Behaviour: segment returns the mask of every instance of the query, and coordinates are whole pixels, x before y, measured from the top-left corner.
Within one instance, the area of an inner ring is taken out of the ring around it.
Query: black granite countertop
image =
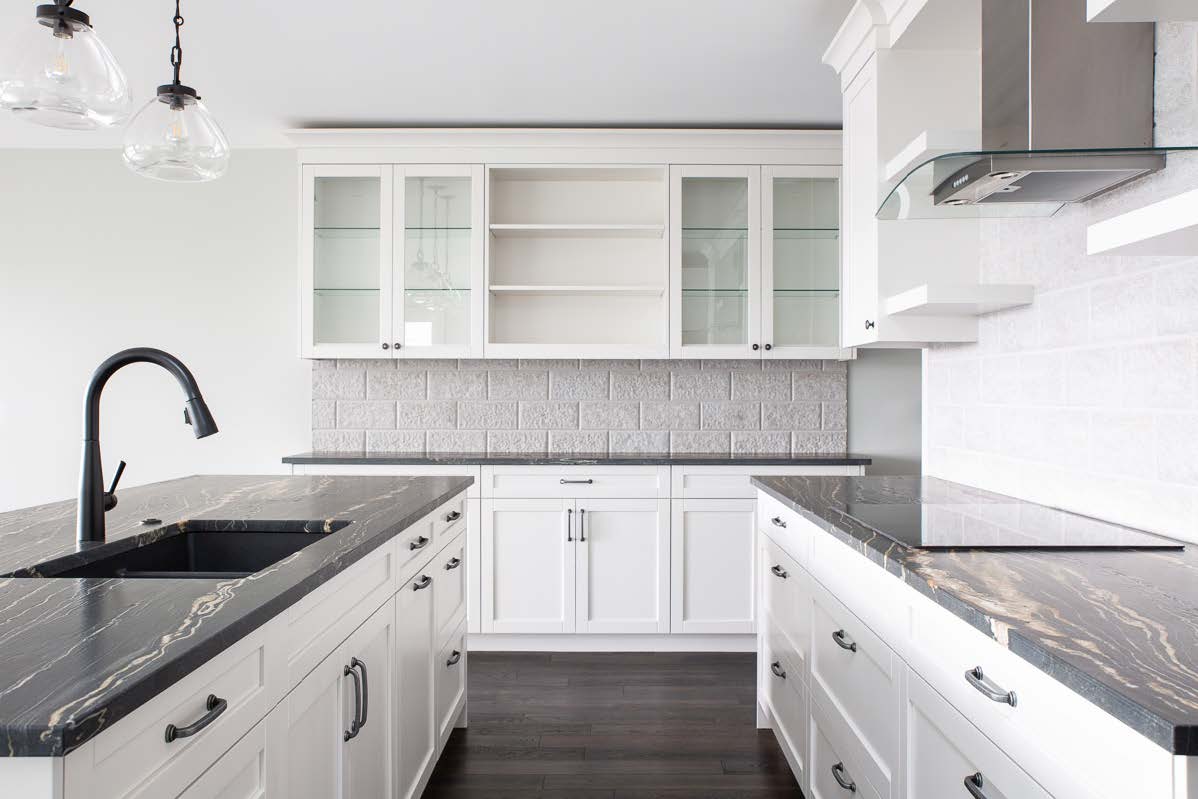
[[[1015,503],[1028,524],[1044,506],[938,479],[913,477],[754,477],[754,484],[1051,676],[1175,755],[1198,755],[1198,545],[1179,550],[976,550],[934,551],[906,549],[838,512],[851,502],[986,504]],[[1084,536],[1090,518],[1068,514],[1065,523],[1075,528],[1062,534]]]
[[[305,521],[316,531],[328,520],[352,520],[349,525],[261,572],[239,579],[77,579],[29,576],[33,565],[55,561],[49,572],[94,559],[94,546],[79,552],[75,542],[75,501],[63,502],[0,514],[0,626],[0,756],[62,756],[123,717],[469,486],[470,477],[325,477],[207,476],[186,478],[119,491],[119,505],[107,514],[108,545],[131,544],[139,538],[152,538],[160,528],[191,520]],[[152,516],[164,524],[146,527],[140,521]]]
[[[802,454],[786,455],[762,453],[724,454],[705,453],[693,454],[649,453],[568,453],[564,454],[508,453],[461,453],[439,452],[420,453],[400,452],[308,452],[282,458],[284,463],[302,465],[527,465],[569,466],[574,465],[663,465],[742,466],[857,466],[870,465],[873,461],[868,457],[851,454]]]

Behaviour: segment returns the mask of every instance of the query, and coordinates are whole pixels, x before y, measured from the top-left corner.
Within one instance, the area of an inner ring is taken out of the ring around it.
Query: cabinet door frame
[[[800,178],[831,178],[837,180],[838,196],[837,217],[841,216],[841,202],[842,169],[838,166],[818,165],[792,165],[788,166],[763,166],[761,177],[760,321],[761,355],[762,359],[844,359],[853,357],[854,351],[834,345],[822,346],[779,346],[774,344],[774,217],[773,188],[775,179]],[[843,306],[843,289],[837,295],[837,316],[835,331],[839,342],[841,333]],[[840,290],[843,271],[840,253],[841,248],[840,235],[838,234],[837,285]]]
[[[751,634],[757,632],[758,600],[756,584],[757,542],[756,509],[757,499],[674,499],[672,503],[671,534],[671,633],[678,634]],[[749,593],[749,618],[737,620],[687,620],[684,615],[687,586],[685,576],[686,540],[685,513],[702,511],[725,512],[732,511],[749,513],[749,524],[747,546],[750,551],[750,570],[747,589]]]
[[[484,354],[484,331],[485,295],[484,257],[486,218],[484,208],[484,168],[482,164],[395,164],[392,184],[393,200],[392,204],[394,239],[392,250],[393,291],[392,308],[393,358],[440,358],[449,357],[482,358]],[[437,345],[425,347],[409,347],[405,337],[405,315],[406,179],[414,177],[465,177],[471,180],[471,205],[469,335],[468,341],[461,346]]]
[[[760,359],[762,342],[753,340],[760,334],[761,263],[760,259],[761,219],[760,165],[670,165],[669,217],[670,285],[670,357],[676,359],[713,358],[736,359]],[[747,222],[747,336],[747,343],[732,345],[682,345],[682,179],[687,178],[705,178],[744,178],[746,182]],[[760,347],[753,351],[754,343]]]
[[[394,357],[392,348],[393,288],[392,274],[393,244],[393,170],[390,164],[357,165],[351,164],[304,164],[301,170],[300,281],[300,356],[306,358],[362,358],[385,359]],[[326,177],[376,177],[380,182],[379,231],[379,332],[377,341],[369,343],[317,343],[315,324],[315,193],[316,179]]]
[[[575,603],[576,613],[575,632],[583,634],[665,634],[670,632],[670,499],[578,499],[575,506],[576,598]],[[657,561],[655,593],[657,606],[657,618],[645,620],[595,621],[589,620],[591,587],[589,579],[590,567],[591,538],[582,539],[584,535],[591,536],[591,525],[583,517],[583,509],[587,514],[609,512],[635,512],[654,513],[657,519],[655,548]]]
[[[348,799],[370,799],[372,794],[354,785],[353,779],[358,773],[355,765],[355,745],[362,745],[365,736],[383,736],[382,748],[385,755],[384,762],[376,765],[385,772],[382,776],[385,787],[384,796],[393,796],[396,779],[396,765],[386,761],[392,757],[398,732],[398,722],[395,701],[398,677],[396,662],[398,651],[396,600],[392,597],[351,634],[338,650],[343,668],[350,665],[352,658],[362,656],[368,676],[365,695],[367,703],[367,723],[360,731],[357,737],[343,743],[342,762],[342,793]],[[383,650],[386,654],[386,661],[381,663],[366,659],[363,650],[380,632],[389,628],[390,632]],[[350,718],[354,711],[354,684],[351,676],[343,675],[344,699]]]

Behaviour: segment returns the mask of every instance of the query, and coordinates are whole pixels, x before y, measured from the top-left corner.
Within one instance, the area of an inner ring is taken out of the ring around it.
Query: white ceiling
[[[267,2],[263,0],[183,1],[184,82],[197,88],[236,146],[286,146],[282,131],[292,127],[445,125],[758,126],[839,127],[840,97],[836,75],[819,60],[852,0],[364,0]],[[172,0],[76,0],[126,71],[139,107],[160,83],[169,82]],[[0,147],[106,147],[119,145],[120,132],[77,133],[45,129],[0,115]],[[7,0],[0,9],[0,41],[29,31],[36,0]]]

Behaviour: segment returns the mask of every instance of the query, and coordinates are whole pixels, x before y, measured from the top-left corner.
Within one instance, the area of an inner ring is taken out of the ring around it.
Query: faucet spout
[[[108,504],[105,492],[99,439],[99,416],[100,400],[104,387],[113,374],[126,365],[141,362],[153,363],[165,369],[175,377],[185,395],[184,420],[192,426],[196,438],[203,438],[219,431],[192,373],[178,358],[161,350],[150,348],[132,348],[117,353],[105,360],[94,372],[89,383],[85,399],[84,430],[77,523],[77,538],[80,543],[96,543],[105,541],[105,511],[115,503]]]

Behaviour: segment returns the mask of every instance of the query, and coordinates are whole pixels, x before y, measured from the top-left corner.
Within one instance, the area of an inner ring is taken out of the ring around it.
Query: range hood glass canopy
[[[912,169],[887,191],[875,216],[880,220],[1010,218],[1046,217],[1054,214],[1068,202],[1079,202],[1163,168],[1168,153],[1198,151],[1198,146],[1010,151],[1012,150],[985,150],[945,153],[925,161]],[[1043,187],[1050,187],[1051,200],[1036,196]],[[1061,199],[1065,186],[1072,198]]]

